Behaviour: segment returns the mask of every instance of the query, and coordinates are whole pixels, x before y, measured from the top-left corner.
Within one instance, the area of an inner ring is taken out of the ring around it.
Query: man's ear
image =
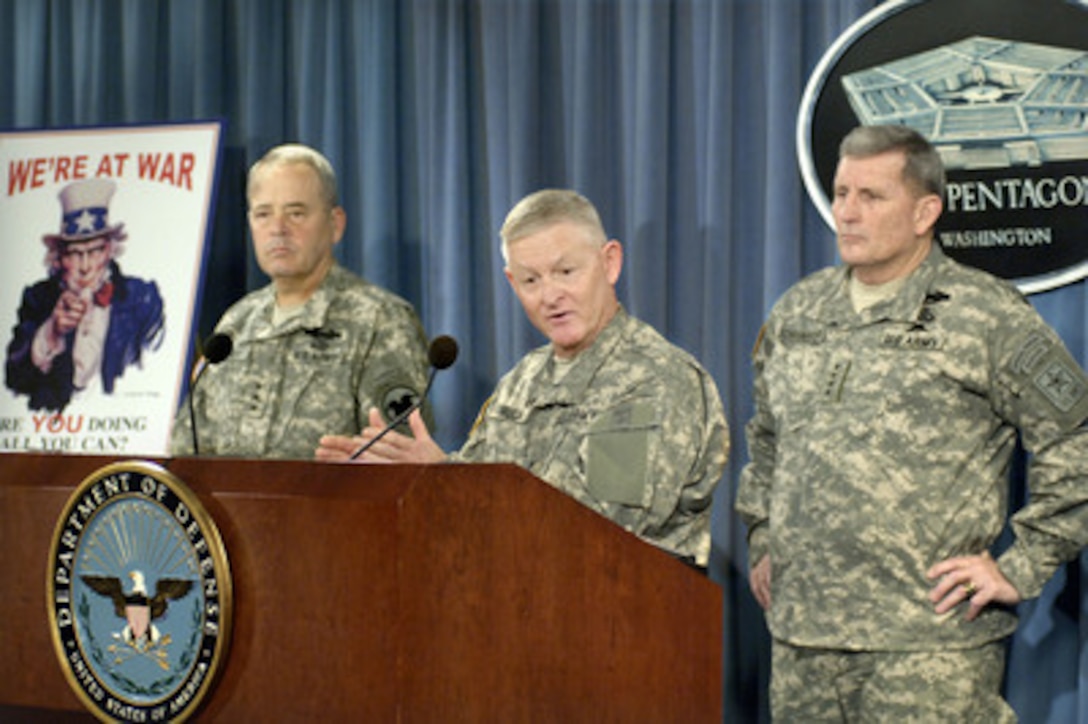
[[[334,230],[334,244],[340,241],[346,228],[347,218],[346,211],[340,206],[336,206],[331,211],[332,219]]]
[[[914,228],[916,235],[922,236],[929,232],[935,225],[943,210],[943,200],[937,194],[928,194],[919,198],[916,202],[914,220]]]
[[[613,239],[606,242],[602,249],[607,279],[611,285],[616,285],[622,270],[623,258],[623,248],[621,243],[617,239]]]

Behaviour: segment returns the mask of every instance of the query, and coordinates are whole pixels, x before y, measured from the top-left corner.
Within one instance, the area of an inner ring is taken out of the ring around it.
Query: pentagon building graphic
[[[937,147],[948,169],[968,169],[1040,165],[1047,162],[1088,159],[1088,55],[1085,51],[976,36],[844,76],[842,82],[849,102],[862,125],[893,123],[910,126],[925,135]]]

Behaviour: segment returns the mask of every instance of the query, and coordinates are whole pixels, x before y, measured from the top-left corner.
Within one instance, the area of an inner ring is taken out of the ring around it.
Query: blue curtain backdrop
[[[345,265],[412,300],[430,334],[451,333],[462,343],[462,357],[436,382],[434,395],[440,442],[456,447],[498,376],[541,339],[526,321],[503,277],[496,232],[506,211],[521,195],[546,185],[575,187],[597,202],[609,233],[625,243],[627,254],[620,292],[627,307],[702,360],[720,385],[733,431],[733,454],[716,502],[712,575],[725,588],[725,702],[729,721],[766,719],[767,636],[746,584],[744,533],[729,509],[745,454],[742,428],[751,411],[749,354],[764,316],[776,298],[803,274],[835,261],[833,237],[807,199],[796,168],[794,126],[799,99],[812,68],[839,34],[878,3],[866,0],[0,0],[0,128],[62,127],[221,118],[228,122],[221,186],[198,335],[206,336],[223,310],[244,293],[265,283],[249,249],[244,213],[244,171],[268,146],[298,140],[323,150],[339,171],[350,225],[339,252]],[[1088,722],[1082,562],[1065,567],[1038,601],[1022,606],[1023,622],[1011,648],[1007,693],[1024,722]],[[1088,313],[1083,282],[1032,298],[1083,364]]]

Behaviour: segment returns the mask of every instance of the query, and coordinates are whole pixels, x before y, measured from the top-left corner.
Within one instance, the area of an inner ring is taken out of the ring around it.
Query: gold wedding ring
[[[967,597],[972,597],[978,590],[974,583],[969,581],[963,585],[964,590]]]

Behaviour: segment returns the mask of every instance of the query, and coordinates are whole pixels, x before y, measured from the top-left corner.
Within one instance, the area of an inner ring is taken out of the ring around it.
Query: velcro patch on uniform
[[[780,333],[780,337],[784,345],[817,345],[823,343],[826,338],[826,330],[821,328],[789,327],[784,327]]]
[[[1049,360],[1038,375],[1034,375],[1033,382],[1036,387],[1055,407],[1063,412],[1068,412],[1085,397],[1086,389],[1082,381],[1083,377],[1079,369],[1070,368],[1066,362],[1059,358]]]
[[[1022,375],[1028,375],[1050,351],[1053,346],[1051,341],[1041,334],[1033,333],[1026,338],[1013,357],[1011,365],[1013,372]]]
[[[830,402],[842,402],[842,395],[850,369],[852,365],[850,360],[839,359],[829,363],[826,377],[826,381],[823,394],[824,398]]]
[[[934,333],[904,331],[906,332],[889,332],[884,335],[881,341],[881,347],[888,348],[921,351],[935,351],[944,348],[944,340],[942,336]]]
[[[413,406],[419,399],[419,394],[411,387],[399,385],[386,389],[381,395],[380,400],[381,410],[386,422],[390,422],[399,415]]]
[[[631,506],[644,506],[647,502],[650,438],[657,426],[657,415],[653,404],[648,402],[632,402],[615,407],[590,423],[588,433],[587,486],[590,492],[597,500]]]

